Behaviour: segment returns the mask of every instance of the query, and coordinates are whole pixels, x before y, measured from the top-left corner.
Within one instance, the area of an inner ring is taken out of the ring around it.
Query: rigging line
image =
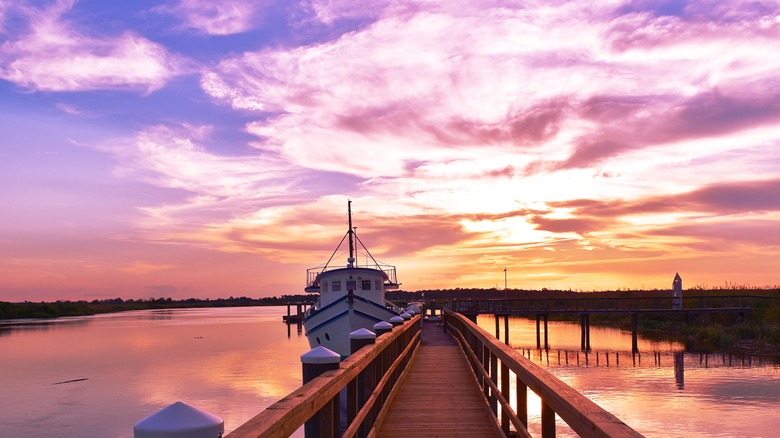
[[[320,272],[320,273],[324,272],[324,271],[333,259],[340,247],[343,243],[345,239],[350,233],[348,231],[342,238],[340,242],[334,251],[331,256],[323,267],[323,268]]]
[[[375,265],[379,268],[380,266],[376,259],[373,256],[369,251],[365,245],[360,239],[357,235],[354,236],[356,239],[364,249],[366,253],[371,258]]]

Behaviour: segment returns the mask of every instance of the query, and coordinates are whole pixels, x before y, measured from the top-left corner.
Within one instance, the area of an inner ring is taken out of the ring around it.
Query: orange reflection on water
[[[301,382],[300,355],[308,350],[308,342],[294,332],[288,339],[286,326],[281,322],[282,308],[250,308],[191,309],[133,312],[67,320],[55,320],[42,325],[7,328],[0,337],[0,349],[4,352],[0,364],[0,389],[4,395],[0,402],[0,436],[77,436],[86,434],[93,436],[131,437],[135,422],[177,401],[183,401],[223,417],[227,431],[231,431],[298,387]]]
[[[771,358],[734,354],[685,351],[685,344],[674,341],[657,341],[638,338],[638,352],[632,351],[631,332],[608,327],[590,326],[591,349],[586,351],[581,348],[581,331],[578,323],[548,321],[548,348],[537,348],[535,319],[509,318],[510,345],[521,354],[546,369],[558,378],[646,436],[773,436],[780,425],[780,362]],[[530,390],[528,396],[529,429],[534,436],[540,432],[541,400]],[[495,335],[495,317],[479,316],[479,326]],[[558,436],[577,436],[560,418],[557,422]],[[515,376],[510,373],[511,405],[515,408]],[[499,318],[499,337],[504,341],[504,320]],[[544,322],[540,326],[540,344],[544,345]]]

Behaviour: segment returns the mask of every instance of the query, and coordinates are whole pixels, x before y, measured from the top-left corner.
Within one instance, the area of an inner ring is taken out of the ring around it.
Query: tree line
[[[81,316],[132,310],[211,307],[270,306],[284,305],[288,303],[309,303],[317,298],[309,294],[299,294],[258,298],[234,297],[211,299],[190,298],[178,300],[170,298],[129,299],[115,298],[88,301],[84,300],[75,301],[35,302],[28,301],[15,303],[0,301],[0,319],[51,318],[71,316]],[[539,290],[460,288],[453,289],[435,289],[412,291],[390,291],[385,295],[388,300],[399,303],[406,303],[416,301],[436,302],[440,304],[455,299],[523,299],[542,298],[546,299],[585,298],[669,297],[672,291],[659,289],[647,290],[625,290],[586,292],[575,290],[553,290],[544,288]],[[751,295],[780,297],[780,289],[773,288],[736,287],[732,285],[724,288],[707,288],[697,287],[683,291],[685,296],[746,294]]]
[[[200,299],[192,298],[177,300],[170,298],[128,299],[116,298],[88,301],[84,300],[74,301],[60,300],[53,302],[31,302],[27,301],[14,303],[0,301],[0,319],[56,318],[58,317],[83,316],[124,311],[137,310],[181,308],[226,307],[259,306],[268,306],[283,305],[287,303],[310,302],[312,298],[306,295],[283,295],[263,298],[235,297],[211,299]]]

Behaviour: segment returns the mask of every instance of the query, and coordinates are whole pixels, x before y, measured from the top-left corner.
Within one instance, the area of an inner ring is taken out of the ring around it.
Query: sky
[[[105,2],[92,0],[0,0],[0,301],[173,297],[178,298],[256,297],[303,293],[306,269],[325,263],[347,230],[347,200],[351,200],[357,235],[377,259],[396,266],[402,289],[496,288],[596,290],[669,288],[678,271],[686,287],[775,286],[780,280],[780,1],[629,1],[223,0]]]

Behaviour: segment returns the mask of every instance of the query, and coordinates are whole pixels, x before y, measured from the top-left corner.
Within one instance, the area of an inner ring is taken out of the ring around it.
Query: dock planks
[[[429,437],[497,437],[496,423],[490,414],[481,392],[477,386],[466,359],[456,342],[436,323],[428,322],[423,325],[422,343],[410,368],[409,373],[399,389],[378,432],[378,436],[390,438]]]

